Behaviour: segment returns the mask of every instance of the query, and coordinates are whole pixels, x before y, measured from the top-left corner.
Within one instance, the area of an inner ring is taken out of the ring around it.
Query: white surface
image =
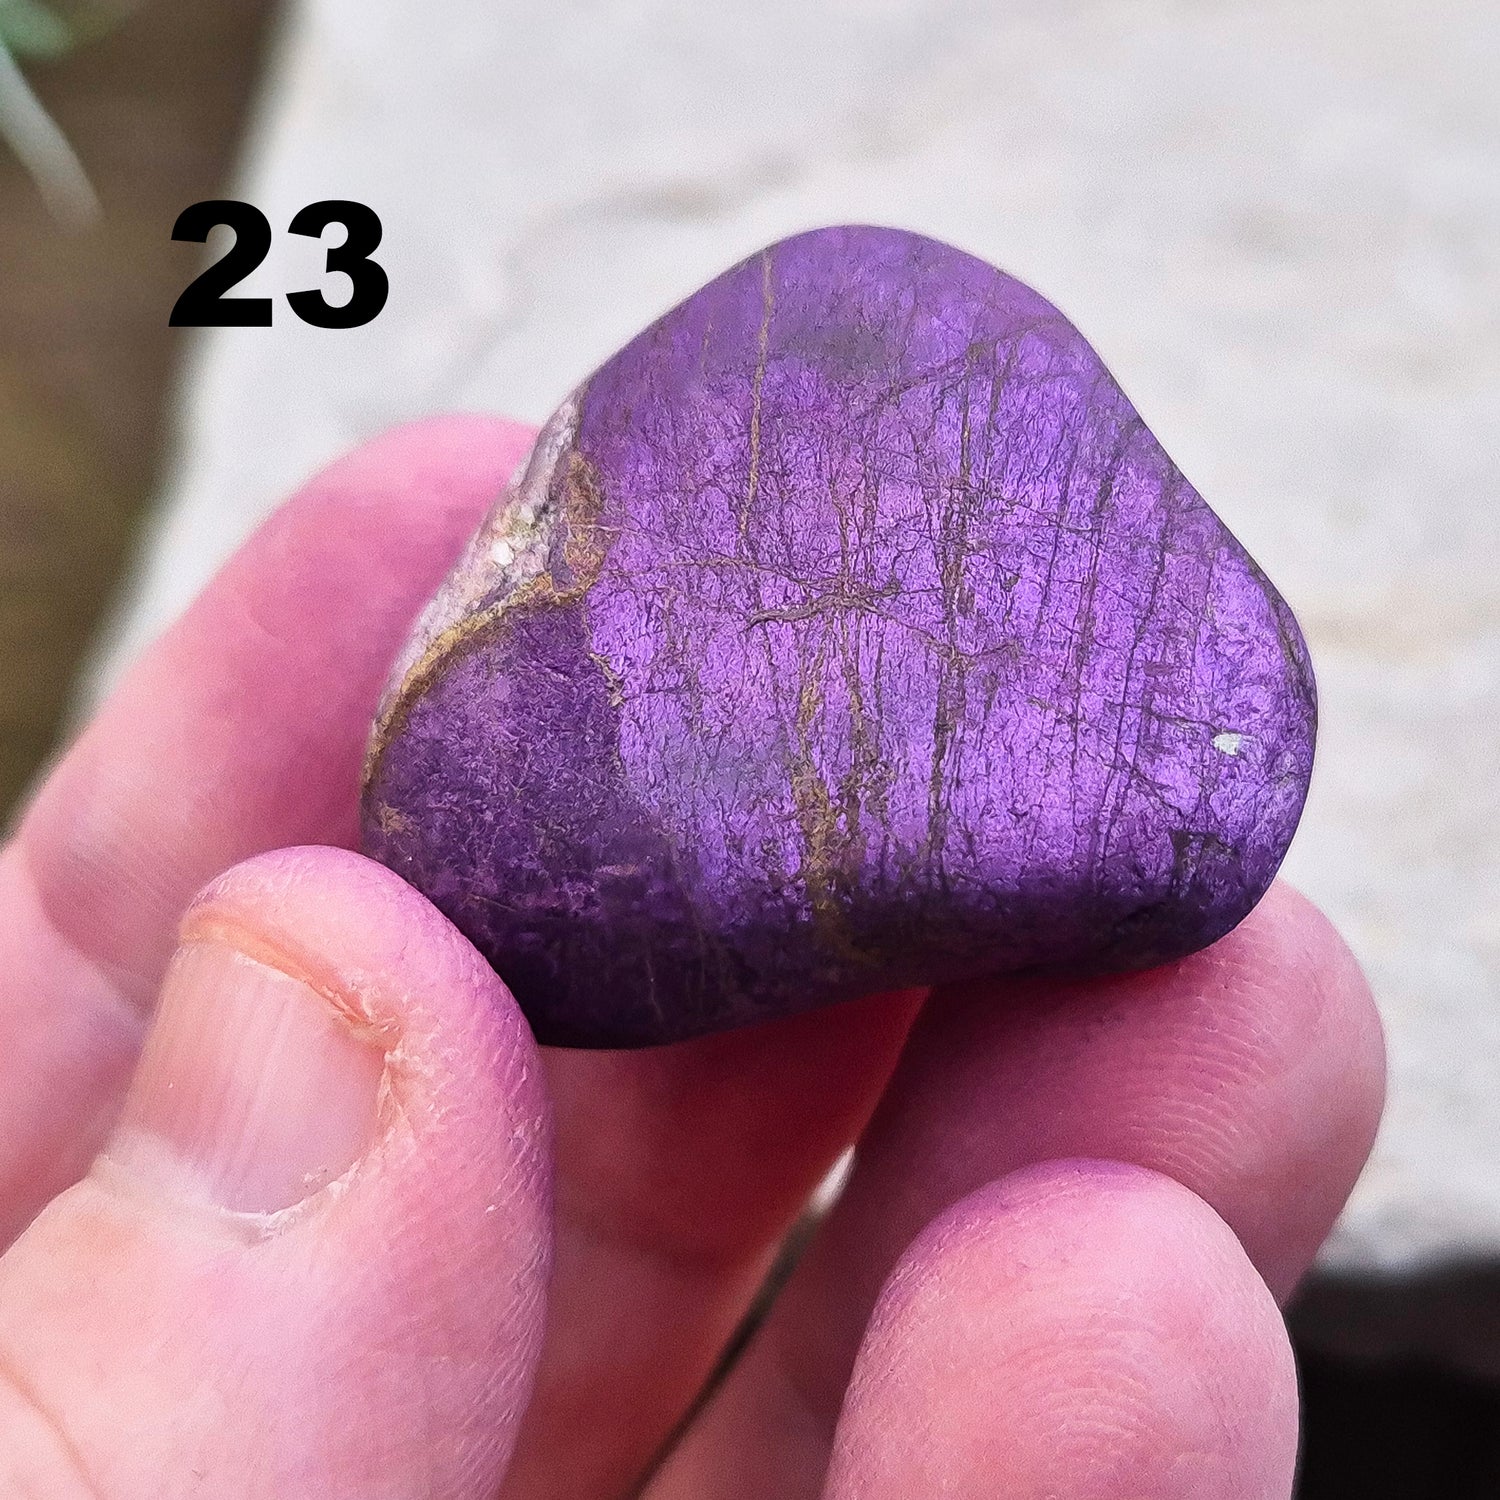
[[[341,195],[369,202],[384,218],[392,299],[376,323],[355,333],[305,329],[281,306],[275,328],[212,334],[188,383],[182,462],[114,659],[129,654],[183,603],[257,516],[322,461],[389,422],[439,408],[487,408],[540,419],[578,378],[663,307],[762,242],[795,228],[849,219],[897,222],[954,240],[1030,280],[1060,304],[1098,345],[1171,453],[1283,588],[1307,627],[1322,683],[1325,727],[1314,794],[1288,872],[1336,914],[1370,969],[1391,1030],[1393,1099],[1378,1154],[1328,1255],[1334,1262],[1399,1268],[1441,1253],[1500,1250],[1500,538],[1500,15],[1469,0],[824,1],[436,0],[419,10],[392,0],[312,0],[297,17],[241,191],[281,225],[307,200]],[[290,269],[267,266],[247,292],[317,284],[321,250],[306,241]]]

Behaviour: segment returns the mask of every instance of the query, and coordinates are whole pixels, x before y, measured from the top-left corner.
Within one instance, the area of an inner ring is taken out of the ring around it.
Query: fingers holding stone
[[[0,1246],[87,1165],[117,1108],[182,910],[199,887],[234,861],[282,844],[353,841],[360,760],[381,682],[409,622],[526,448],[531,430],[488,418],[450,418],[396,430],[328,469],[271,518],[133,669],[44,784],[0,860],[0,1025],[8,1042],[0,1066]]]
[[[969,1196],[942,1215],[905,1253],[880,1295],[839,1420],[824,1500],[986,1500],[1001,1493],[1016,1500],[1118,1500],[1123,1495],[1157,1500],[1288,1500],[1297,1450],[1297,1396],[1291,1351],[1273,1300],[1231,1231],[1202,1201],[1168,1178],[1111,1163],[1074,1162],[1027,1169]]]
[[[558,1121],[557,1266],[537,1388],[505,1494],[507,1500],[575,1500],[575,1496],[626,1494],[693,1402],[758,1288],[778,1244],[824,1173],[864,1126],[895,1061],[921,994],[900,991],[770,1024],[662,1048],[628,1052],[543,1051]]]
[[[526,449],[531,429],[490,418],[445,418],[394,430],[328,468],[269,519],[130,672],[41,790],[20,831],[31,878],[52,921],[133,994],[153,993],[181,911],[195,890],[238,858],[294,843],[354,843],[359,772],[370,720],[385,674],[411,619]]]
[[[1325,1236],[1365,1159],[1378,1118],[1384,1080],[1379,1022],[1358,967],[1326,920],[1303,898],[1277,888],[1238,930],[1209,950],[1161,970],[1058,987],[1020,982],[931,997],[859,1150],[851,1182],[760,1333],[674,1461],[689,1468],[706,1463],[723,1481],[712,1495],[815,1494],[855,1356],[881,1286],[915,1235],[950,1206],[997,1178],[1038,1161],[1085,1156],[1137,1164],[1180,1181],[1224,1218],[1275,1293],[1287,1295]],[[763,1455],[778,1445],[796,1450],[795,1473],[766,1481]]]
[[[0,1262],[0,1482],[8,1492],[168,1497],[176,1494],[489,1497],[496,1491],[529,1389],[540,1339],[550,1242],[546,1111],[534,1045],[504,987],[447,922],[396,878],[352,854],[320,848],[270,855],[233,869],[192,906],[117,1134],[89,1176],[49,1205]]]
[[[825,1252],[844,1236],[859,1265],[869,1264],[878,1235],[890,1263],[921,1224],[948,1203],[1006,1171],[1048,1158],[1086,1156],[1138,1163],[1179,1180],[1210,1203],[1240,1236],[1256,1266],[1278,1296],[1288,1295],[1330,1229],[1369,1152],[1383,1102],[1384,1056],[1380,1022],[1359,965],[1330,923],[1308,900],[1278,885],[1239,929],[1208,950],[1161,970],[1065,985],[1009,984],[933,996],[871,1131]]]

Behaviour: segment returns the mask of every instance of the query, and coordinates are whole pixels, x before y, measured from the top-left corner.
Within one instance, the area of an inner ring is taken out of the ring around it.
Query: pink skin
[[[931,1224],[902,1258],[880,1298],[864,1340],[844,1407],[826,1491],[830,1500],[903,1500],[912,1495],[984,1500],[1000,1494],[1094,1500],[1147,1495],[1153,1500],[1275,1500],[1290,1491],[1298,1445],[1293,1361],[1273,1299],[1224,1221],[1181,1185],[1144,1170],[1097,1162],[1053,1162],[1024,1170],[971,1195]]]
[[[536,1054],[504,988],[438,915],[388,874],[338,849],[272,849],[353,842],[357,769],[379,684],[409,622],[530,440],[527,428],[457,417],[396,431],[328,470],[270,521],[141,663],[41,788],[0,860],[0,1070],[0,1311],[0,1491],[103,1496],[493,1496],[517,1500],[599,1500],[627,1492],[690,1405],[801,1202],[842,1149],[864,1134],[851,1186],[760,1337],[659,1473],[650,1500],[777,1496],[985,1495],[1266,1497],[1289,1493],[1295,1386],[1270,1297],[1294,1285],[1345,1197],[1371,1140],[1382,1090],[1381,1039],[1366,987],[1336,935],[1306,901],[1280,890],[1217,948],[1166,971],[1046,992],[885,996],[763,1028],[638,1054]],[[158,993],[162,1013],[121,1126],[115,1126]],[[1060,1157],[1115,1158],[1127,1167],[1036,1165]],[[544,1162],[544,1081],[555,1121],[556,1148]],[[220,1150],[216,1107],[239,1131]]]
[[[302,1195],[275,1180],[276,1155],[249,1163],[266,1212],[219,1214],[130,1136],[119,1135],[90,1174],[48,1206],[0,1262],[0,1384],[0,1451],[11,1455],[10,1493],[68,1493],[66,1482],[107,1497],[181,1493],[346,1496],[420,1494],[466,1496],[501,1479],[543,1334],[550,1186],[547,1103],[528,1029],[498,979],[445,920],[388,871],[344,851],[312,847],[268,854],[239,865],[210,887],[187,915],[183,933],[193,944],[226,945],[314,984],[362,1015],[384,1060],[391,1090],[342,1161],[360,1159],[342,1192]],[[162,1107],[133,1093],[126,1113],[150,1128]]]

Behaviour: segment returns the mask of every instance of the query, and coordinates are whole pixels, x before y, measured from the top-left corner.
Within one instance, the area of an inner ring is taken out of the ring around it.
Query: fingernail
[[[377,1127],[377,1099],[386,1056],[380,1047],[353,1032],[347,1018],[310,985],[216,940],[191,942],[177,951],[164,982],[156,1015],[115,1136],[106,1154],[112,1161],[172,1179],[182,1192],[231,1210],[264,1213],[291,1207],[341,1175],[370,1147]]]

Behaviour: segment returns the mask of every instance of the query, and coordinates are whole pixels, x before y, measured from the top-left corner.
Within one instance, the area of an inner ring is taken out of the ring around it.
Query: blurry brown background
[[[182,335],[165,324],[193,252],[169,240],[172,223],[184,205],[219,193],[232,166],[242,120],[261,61],[273,10],[270,0],[203,5],[184,0],[153,0],[127,13],[111,31],[58,60],[27,64],[29,80],[86,163],[105,210],[97,226],[78,233],[60,228],[12,152],[0,145],[0,685],[0,809],[9,808],[59,734],[75,670],[120,579],[133,526],[157,479],[172,371]]]

